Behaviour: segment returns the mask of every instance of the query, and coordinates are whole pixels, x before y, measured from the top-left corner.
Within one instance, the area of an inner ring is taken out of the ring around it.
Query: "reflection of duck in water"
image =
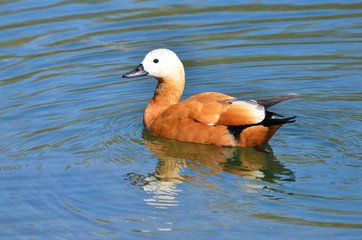
[[[260,146],[268,142],[273,135],[283,124],[295,121],[293,117],[284,118],[280,115],[266,110],[268,108],[280,102],[299,96],[298,94],[288,94],[269,99],[260,100],[238,99],[224,94],[212,92],[202,93],[194,96],[182,102],[178,102],[184,89],[185,77],[183,65],[175,53],[166,49],[158,49],[148,53],[140,65],[135,69],[122,76],[128,78],[149,75],[154,77],[158,80],[158,84],[154,96],[146,108],[144,115],[144,125],[151,135],[164,137],[181,141],[216,145],[221,146]]]
[[[164,204],[168,205],[177,203],[175,198],[178,192],[177,184],[187,182],[208,188],[217,189],[223,192],[222,186],[215,183],[223,172],[227,172],[235,175],[269,182],[284,181],[293,181],[294,177],[293,172],[283,166],[280,162],[276,160],[273,154],[267,154],[258,151],[250,147],[245,148],[233,147],[223,147],[217,146],[182,142],[160,138],[155,138],[151,136],[145,131],[143,135],[145,142],[145,146],[149,149],[151,154],[157,156],[159,160],[154,172],[144,176],[134,173],[130,173],[127,177],[132,184],[140,186],[146,191],[154,194],[154,198],[148,200],[149,204],[160,205]],[[263,187],[263,184],[255,184],[253,185],[249,183],[247,189]]]
[[[232,147],[223,147],[211,145],[188,143],[158,138],[153,138],[145,133],[144,137],[146,140],[145,146],[149,149],[151,153],[156,155],[159,159],[156,169],[157,177],[163,181],[174,181],[178,182],[187,180],[192,181],[193,177],[181,173],[182,168],[187,168],[192,172],[197,172],[206,176],[217,175],[223,172],[228,172],[238,176],[248,177],[273,182],[279,179],[293,179],[292,172],[284,167],[280,162],[276,160],[274,154],[265,154],[249,147],[244,148]]]

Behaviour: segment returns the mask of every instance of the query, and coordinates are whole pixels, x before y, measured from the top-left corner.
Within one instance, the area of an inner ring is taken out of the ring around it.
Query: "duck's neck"
[[[151,126],[155,119],[167,109],[171,106],[178,103],[183,92],[185,80],[184,78],[184,74],[180,74],[180,75],[176,77],[174,76],[167,79],[161,79],[155,78],[159,81],[155,91],[153,98],[147,106],[144,113],[144,123],[145,127],[149,130]]]

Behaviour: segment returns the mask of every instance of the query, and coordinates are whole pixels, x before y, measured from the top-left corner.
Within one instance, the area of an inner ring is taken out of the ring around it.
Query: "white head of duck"
[[[173,51],[166,49],[157,49],[148,53],[140,64],[133,70],[123,75],[124,78],[130,78],[143,76],[148,75],[154,77],[158,82],[155,93],[153,98],[153,102],[163,105],[167,105],[168,106],[176,104],[180,99],[183,92],[185,81],[185,75],[184,68],[182,63],[178,57]]]
[[[155,78],[159,81],[162,82],[166,80],[180,81],[184,81],[184,68],[182,63],[178,57],[172,50],[166,49],[160,48],[162,49],[156,49],[148,53],[143,60],[139,66],[135,69],[123,75],[123,77],[129,78],[133,77],[137,77],[147,75],[151,76]]]

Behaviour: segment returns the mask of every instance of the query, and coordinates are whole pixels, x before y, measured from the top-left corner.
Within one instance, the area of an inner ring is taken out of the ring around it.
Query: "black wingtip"
[[[262,105],[266,108],[268,108],[281,102],[291,99],[296,98],[301,96],[300,94],[294,93],[290,93],[286,94],[278,96],[268,99],[264,99],[256,100],[258,104]]]

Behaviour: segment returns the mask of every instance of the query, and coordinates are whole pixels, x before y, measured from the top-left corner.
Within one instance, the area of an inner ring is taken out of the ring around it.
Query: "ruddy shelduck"
[[[151,135],[174,139],[181,141],[224,146],[260,146],[268,142],[277,130],[286,123],[290,123],[295,121],[295,116],[285,118],[281,115],[265,110],[280,102],[300,96],[299,94],[291,93],[279,96],[269,99],[255,100],[247,99],[238,99],[234,97],[220,93],[214,92],[208,92],[195,95],[182,102],[179,101],[184,89],[185,79],[185,74],[183,64],[173,51],[166,49],[157,49],[148,53],[140,64],[133,70],[123,75],[124,78],[129,78],[149,75],[155,78],[158,82],[153,98],[146,107],[143,120],[145,127]]]

